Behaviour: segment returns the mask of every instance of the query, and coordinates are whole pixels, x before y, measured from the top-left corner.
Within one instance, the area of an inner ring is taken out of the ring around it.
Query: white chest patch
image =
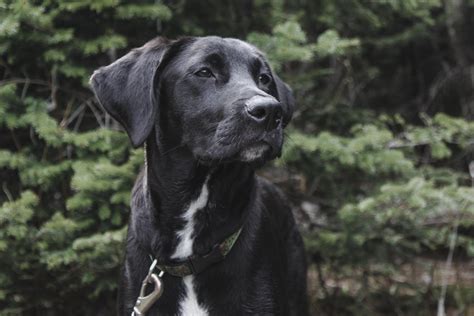
[[[187,210],[184,213],[182,218],[185,220],[185,225],[183,229],[177,232],[178,244],[175,251],[171,257],[173,259],[185,259],[193,254],[194,232],[194,227],[195,223],[194,218],[196,212],[205,207],[208,201],[209,192],[208,189],[208,185],[209,175],[204,182],[199,195],[196,200],[192,201],[189,205]],[[182,316],[208,316],[208,311],[199,304],[194,286],[194,277],[191,275],[183,278],[183,282],[185,289],[185,296],[179,304],[180,308],[180,312]]]
[[[193,236],[194,230],[194,216],[197,211],[205,207],[208,201],[208,197],[209,193],[208,188],[208,183],[209,177],[207,177],[201,189],[201,191],[197,199],[191,202],[187,210],[183,213],[183,218],[185,221],[185,225],[183,229],[177,232],[177,236],[179,240],[178,244],[175,251],[171,257],[173,259],[184,259],[192,255],[193,244],[194,242]]]
[[[198,303],[197,296],[194,287],[194,277],[191,275],[183,278],[183,282],[185,287],[186,296],[180,303],[180,311],[182,316],[209,316],[208,311]]]

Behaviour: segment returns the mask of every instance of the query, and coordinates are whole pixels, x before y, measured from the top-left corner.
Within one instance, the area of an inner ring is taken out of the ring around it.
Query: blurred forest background
[[[210,35],[236,37],[249,41],[268,54],[273,66],[293,88],[299,105],[288,133],[283,158],[259,172],[287,191],[305,239],[310,267],[308,275],[312,315],[436,315],[447,315],[474,315],[474,0],[200,0],[129,1],[115,0],[62,0],[10,1],[0,0],[0,315],[114,315],[118,276],[129,209],[131,187],[142,162],[143,150],[132,150],[126,136],[96,102],[87,83],[93,70],[109,63],[155,36]]]

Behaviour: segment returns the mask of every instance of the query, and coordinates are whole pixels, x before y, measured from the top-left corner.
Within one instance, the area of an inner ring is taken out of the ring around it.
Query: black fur
[[[280,154],[283,140],[283,129],[291,118],[294,102],[290,89],[271,70],[263,55],[254,47],[239,40],[214,37],[203,37],[168,41],[160,38],[132,51],[112,64],[96,71],[91,79],[93,89],[104,108],[124,126],[135,148],[146,142],[146,165],[136,182],[132,195],[132,211],[128,231],[125,262],[119,292],[119,315],[130,315],[142,282],[151,263],[149,253],[163,261],[169,261],[179,242],[176,232],[183,228],[185,223],[182,217],[190,202],[197,198],[204,183],[208,177],[209,198],[205,207],[195,214],[193,254],[204,255],[215,245],[242,226],[243,230],[232,250],[225,259],[193,277],[199,303],[207,309],[210,315],[307,315],[306,282],[306,266],[302,241],[289,206],[281,192],[274,185],[254,175],[254,168]],[[186,295],[182,279],[164,274],[164,294],[147,315],[179,315],[179,302]],[[262,96],[262,106],[251,114],[249,100],[256,95]]]

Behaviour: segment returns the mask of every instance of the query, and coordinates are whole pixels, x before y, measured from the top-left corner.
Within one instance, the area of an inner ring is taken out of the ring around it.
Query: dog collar
[[[199,274],[210,266],[224,259],[231,250],[238,238],[242,230],[242,226],[237,231],[232,234],[223,241],[213,246],[210,252],[202,256],[191,256],[186,259],[185,260],[170,264],[157,264],[158,269],[173,276],[182,277],[193,274]]]

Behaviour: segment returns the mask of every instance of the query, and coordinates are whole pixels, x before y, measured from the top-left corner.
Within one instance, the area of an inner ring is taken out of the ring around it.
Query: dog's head
[[[126,130],[134,147],[140,146],[151,134],[158,135],[160,141],[187,148],[200,161],[212,164],[217,162],[233,160],[251,162],[260,162],[274,158],[280,154],[283,140],[283,129],[292,117],[294,100],[290,89],[271,69],[262,53],[254,47],[242,41],[235,39],[215,37],[203,37],[201,38],[185,38],[175,41],[170,41],[160,38],[151,41],[140,48],[134,50],[112,64],[96,70],[91,79],[91,83],[96,96],[107,112],[119,122]],[[157,133],[152,133],[154,127]]]

